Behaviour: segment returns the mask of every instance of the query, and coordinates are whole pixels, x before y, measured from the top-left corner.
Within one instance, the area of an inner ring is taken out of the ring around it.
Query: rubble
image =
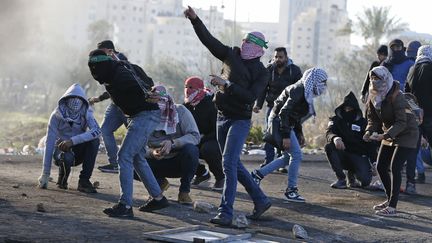
[[[241,215],[236,216],[232,223],[232,224],[234,227],[242,229],[243,228],[247,228],[249,226],[249,222],[244,214],[239,214]]]
[[[202,213],[209,213],[216,208],[213,204],[207,202],[201,201],[194,201],[193,205],[193,209],[197,212]]]
[[[292,229],[293,234],[295,238],[302,239],[307,239],[308,237],[307,231],[301,226],[296,224],[295,224]]]
[[[45,208],[44,207],[43,203],[38,203],[36,207],[36,210],[39,212],[46,212]]]

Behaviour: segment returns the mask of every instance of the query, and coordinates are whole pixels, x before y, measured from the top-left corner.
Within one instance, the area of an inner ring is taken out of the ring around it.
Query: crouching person
[[[82,164],[82,169],[80,173],[78,184],[78,190],[82,192],[93,193],[97,192],[90,181],[95,163],[99,145],[99,137],[101,133],[99,126],[93,115],[93,112],[88,103],[83,88],[78,84],[72,84],[60,99],[56,108],[52,113],[48,122],[46,145],[44,150],[42,175],[38,179],[40,188],[47,189],[51,168],[52,159],[54,158],[54,162],[59,168],[59,174],[57,182],[57,186],[62,189],[68,189],[68,182],[71,166],[76,166]]]
[[[148,148],[146,156],[151,168],[162,189],[166,190],[169,186],[168,181],[164,178],[180,178],[180,184],[178,198],[178,202],[184,204],[189,204],[193,202],[190,196],[190,185],[199,162],[199,151],[197,146],[200,140],[200,134],[195,121],[192,115],[186,107],[182,105],[175,105],[171,97],[166,92],[165,86],[155,86],[154,90],[162,95],[158,103],[161,113],[161,121],[155,129],[148,139]]]
[[[335,116],[331,117],[329,123],[326,134],[327,142],[325,149],[328,160],[338,180],[330,185],[332,188],[345,189],[349,186],[352,187],[364,187],[370,184],[372,177],[372,171],[371,162],[376,162],[376,148],[373,143],[368,143],[363,140],[363,135],[366,129],[367,121],[364,117],[354,94],[351,91],[344,99],[343,103],[335,109]],[[348,185],[343,169],[348,171]]]

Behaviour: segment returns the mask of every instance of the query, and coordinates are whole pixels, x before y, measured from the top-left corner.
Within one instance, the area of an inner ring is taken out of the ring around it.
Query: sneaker
[[[196,185],[195,186],[202,184],[201,183],[209,181],[211,177],[209,172],[207,170],[207,173],[205,175],[195,176],[192,181],[192,185]]]
[[[153,199],[155,198],[150,198],[145,204],[139,207],[139,211],[148,212],[150,212],[158,210],[165,208],[169,206],[169,203],[166,197],[164,195],[163,198],[159,200]]]
[[[348,187],[353,188],[360,188],[361,186],[361,185],[356,179],[353,173],[352,175],[349,171],[348,174]]]
[[[92,183],[88,180],[84,180],[80,179],[78,183],[78,191],[88,193],[97,193],[97,191],[94,187]]]
[[[425,182],[425,173],[418,173],[416,180],[416,183],[420,184],[424,184]]]
[[[112,173],[118,173],[118,165],[108,164],[109,165],[99,166],[98,168],[101,172]]]
[[[375,205],[374,204],[373,209],[377,211],[387,208],[385,207],[388,207],[389,204],[388,201],[386,201],[380,204]]]
[[[132,207],[127,208],[125,204],[119,203],[117,205],[116,203],[113,207],[104,209],[103,212],[109,216],[110,217],[119,217],[130,218],[134,217]]]
[[[68,187],[67,178],[64,178],[60,176],[59,175],[58,180],[56,184],[58,188],[66,190],[67,188],[68,190]]]
[[[193,201],[190,196],[188,192],[179,192],[178,197],[178,202],[181,204],[192,204],[193,202]]]
[[[232,219],[228,218],[220,213],[213,217],[215,218],[210,219],[210,223],[222,226],[231,226],[232,222]]]
[[[252,178],[257,185],[260,185],[260,183],[263,178],[262,174],[258,171],[257,170],[253,170],[251,173]]]
[[[381,216],[385,216],[392,217],[397,216],[397,212],[395,208],[387,206],[386,208],[376,211],[375,214]]]
[[[334,182],[330,185],[332,188],[339,189],[347,189],[347,183],[345,179],[340,179]]]
[[[164,178],[158,183],[160,183],[159,185],[162,191],[167,191],[170,186],[170,185],[169,181],[165,178]]]
[[[286,196],[286,200],[292,202],[298,202],[302,203],[306,201],[305,200],[298,192],[298,190],[297,188],[293,188],[291,189],[287,189],[287,190],[284,195]]]
[[[416,189],[416,187],[414,183],[407,182],[406,186],[405,193],[409,195],[413,195],[417,194]]]
[[[286,168],[282,167],[277,170],[277,171],[284,174],[288,173],[288,170]]]
[[[212,190],[215,191],[222,191],[224,187],[225,183],[225,178],[217,180],[216,180],[213,186]]]
[[[269,201],[268,203],[258,206],[255,205],[254,209],[253,210],[252,214],[246,216],[246,218],[254,220],[260,219],[258,218],[272,206],[271,202]]]

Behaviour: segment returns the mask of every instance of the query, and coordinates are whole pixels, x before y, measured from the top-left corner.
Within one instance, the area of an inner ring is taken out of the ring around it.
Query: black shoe
[[[231,226],[232,224],[232,219],[230,219],[224,216],[220,213],[213,217],[215,218],[210,219],[210,223],[222,226]]]
[[[169,206],[169,203],[166,197],[164,196],[161,200],[157,200],[153,198],[149,199],[145,204],[139,207],[139,211],[148,212],[150,212],[158,210],[165,208]]]
[[[134,217],[132,207],[126,208],[126,205],[121,203],[117,203],[119,204],[115,204],[113,207],[104,209],[103,212],[109,216],[110,217],[119,217],[130,218]]]
[[[416,183],[420,184],[424,184],[425,182],[425,173],[418,173],[416,180]]]
[[[252,178],[257,185],[260,185],[260,182],[263,178],[262,174],[258,171],[257,170],[253,170],[251,173]]]
[[[224,187],[225,182],[225,178],[221,178],[223,179],[216,180],[213,186],[212,190],[215,191],[222,191]]]
[[[88,193],[97,193],[97,191],[94,187],[92,183],[88,180],[84,180],[80,179],[78,183],[78,191]]]
[[[345,179],[340,179],[336,181],[331,184],[331,187],[337,189],[347,189],[347,183]]]
[[[110,173],[118,173],[118,165],[109,164],[104,166],[99,166],[98,169],[103,172]]]
[[[263,205],[257,206],[254,207],[252,214],[246,216],[246,218],[254,220],[260,219],[258,218],[272,206],[271,202],[269,202]]]
[[[67,188],[68,190],[68,187],[67,178],[62,177],[64,176],[60,176],[59,175],[58,180],[56,184],[58,188],[66,190]]]
[[[347,174],[348,180],[348,187],[353,188],[360,188],[361,186],[361,184],[356,180],[355,176],[352,172],[348,171],[348,176]]]
[[[209,172],[207,171],[208,172],[204,175],[199,176],[195,176],[193,180],[192,181],[192,185],[195,185],[196,186],[200,184],[209,180],[210,180],[211,177]]]
[[[287,173],[288,173],[287,169],[283,167],[281,168],[280,169],[279,167],[278,172],[286,174]]]

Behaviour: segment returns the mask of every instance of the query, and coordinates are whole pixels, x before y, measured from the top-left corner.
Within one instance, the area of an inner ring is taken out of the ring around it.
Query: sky
[[[432,30],[431,21],[426,21],[431,15],[432,1],[428,0],[347,0],[347,6],[350,19],[355,19],[357,15],[361,13],[363,9],[373,6],[391,6],[391,15],[399,18],[404,22],[409,23],[409,29],[416,32],[432,34]],[[228,19],[234,19],[234,12],[236,21],[267,22],[278,22],[279,14],[279,0],[183,0],[183,4],[198,8],[208,9],[210,5],[220,7],[224,4],[224,17]],[[352,37],[351,40],[354,44],[358,44],[359,41],[357,37]]]

